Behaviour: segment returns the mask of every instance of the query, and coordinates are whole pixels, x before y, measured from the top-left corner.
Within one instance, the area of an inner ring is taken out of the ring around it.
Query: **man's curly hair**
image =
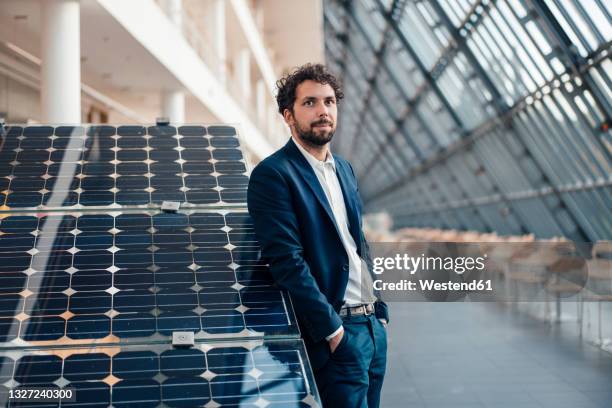
[[[334,91],[337,103],[341,100],[344,96],[340,82],[334,75],[330,73],[324,65],[320,64],[311,64],[309,63],[296,68],[293,72],[288,74],[276,82],[276,86],[278,90],[276,98],[279,112],[282,116],[286,108],[292,113],[296,97],[296,90],[299,84],[307,80],[311,80],[321,84],[329,84]]]

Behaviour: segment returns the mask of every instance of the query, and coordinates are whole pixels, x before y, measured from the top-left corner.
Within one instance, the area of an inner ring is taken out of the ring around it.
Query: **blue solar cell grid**
[[[100,339],[112,335],[120,339],[158,335],[169,336],[176,330],[194,331],[199,339],[224,336],[290,335],[298,333],[288,296],[272,285],[266,265],[261,263],[250,217],[246,212],[193,211],[178,213],[165,213],[157,211],[134,213],[47,213],[12,215],[0,220],[0,342],[28,341],[32,342]]]
[[[290,341],[236,342],[229,344],[198,344],[190,349],[174,349],[166,345],[131,345],[119,347],[96,346],[88,349],[48,349],[41,351],[0,352],[0,402],[9,407],[24,406],[11,403],[7,400],[7,383],[12,386],[62,388],[72,389],[75,394],[75,402],[62,402],[61,407],[107,407],[111,405],[116,408],[158,407],[162,401],[168,407],[231,406],[305,407],[312,406],[317,397],[316,389],[308,365],[303,345],[299,339]],[[39,407],[57,407],[58,403],[39,403],[28,405]]]
[[[162,201],[177,201],[192,205],[216,205],[245,203],[248,180],[247,170],[235,128],[226,126],[148,126],[108,126],[72,127],[31,126],[27,127],[6,127],[0,148],[0,209],[25,208],[51,209],[65,207],[114,207],[159,205]]]

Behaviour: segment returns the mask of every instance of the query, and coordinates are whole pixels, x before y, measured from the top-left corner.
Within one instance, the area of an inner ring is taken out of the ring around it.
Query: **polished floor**
[[[612,355],[580,341],[575,337],[562,335],[557,328],[517,314],[491,303],[405,303],[391,304],[392,321],[389,327],[389,342],[388,365],[381,406],[408,408],[478,407],[495,408],[595,408],[612,407]]]

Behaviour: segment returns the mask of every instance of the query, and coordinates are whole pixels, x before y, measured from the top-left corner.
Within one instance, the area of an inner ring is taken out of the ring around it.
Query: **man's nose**
[[[318,103],[317,116],[322,117],[328,117],[329,115],[329,107],[324,103],[320,103],[319,105]]]

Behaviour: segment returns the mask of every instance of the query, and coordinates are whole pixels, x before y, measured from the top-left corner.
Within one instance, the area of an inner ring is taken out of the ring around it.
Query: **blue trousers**
[[[364,316],[343,317],[344,335],[341,341],[324,366],[315,373],[315,378],[324,408],[375,408],[379,407],[381,391],[386,367],[387,339],[386,329],[374,315]]]

